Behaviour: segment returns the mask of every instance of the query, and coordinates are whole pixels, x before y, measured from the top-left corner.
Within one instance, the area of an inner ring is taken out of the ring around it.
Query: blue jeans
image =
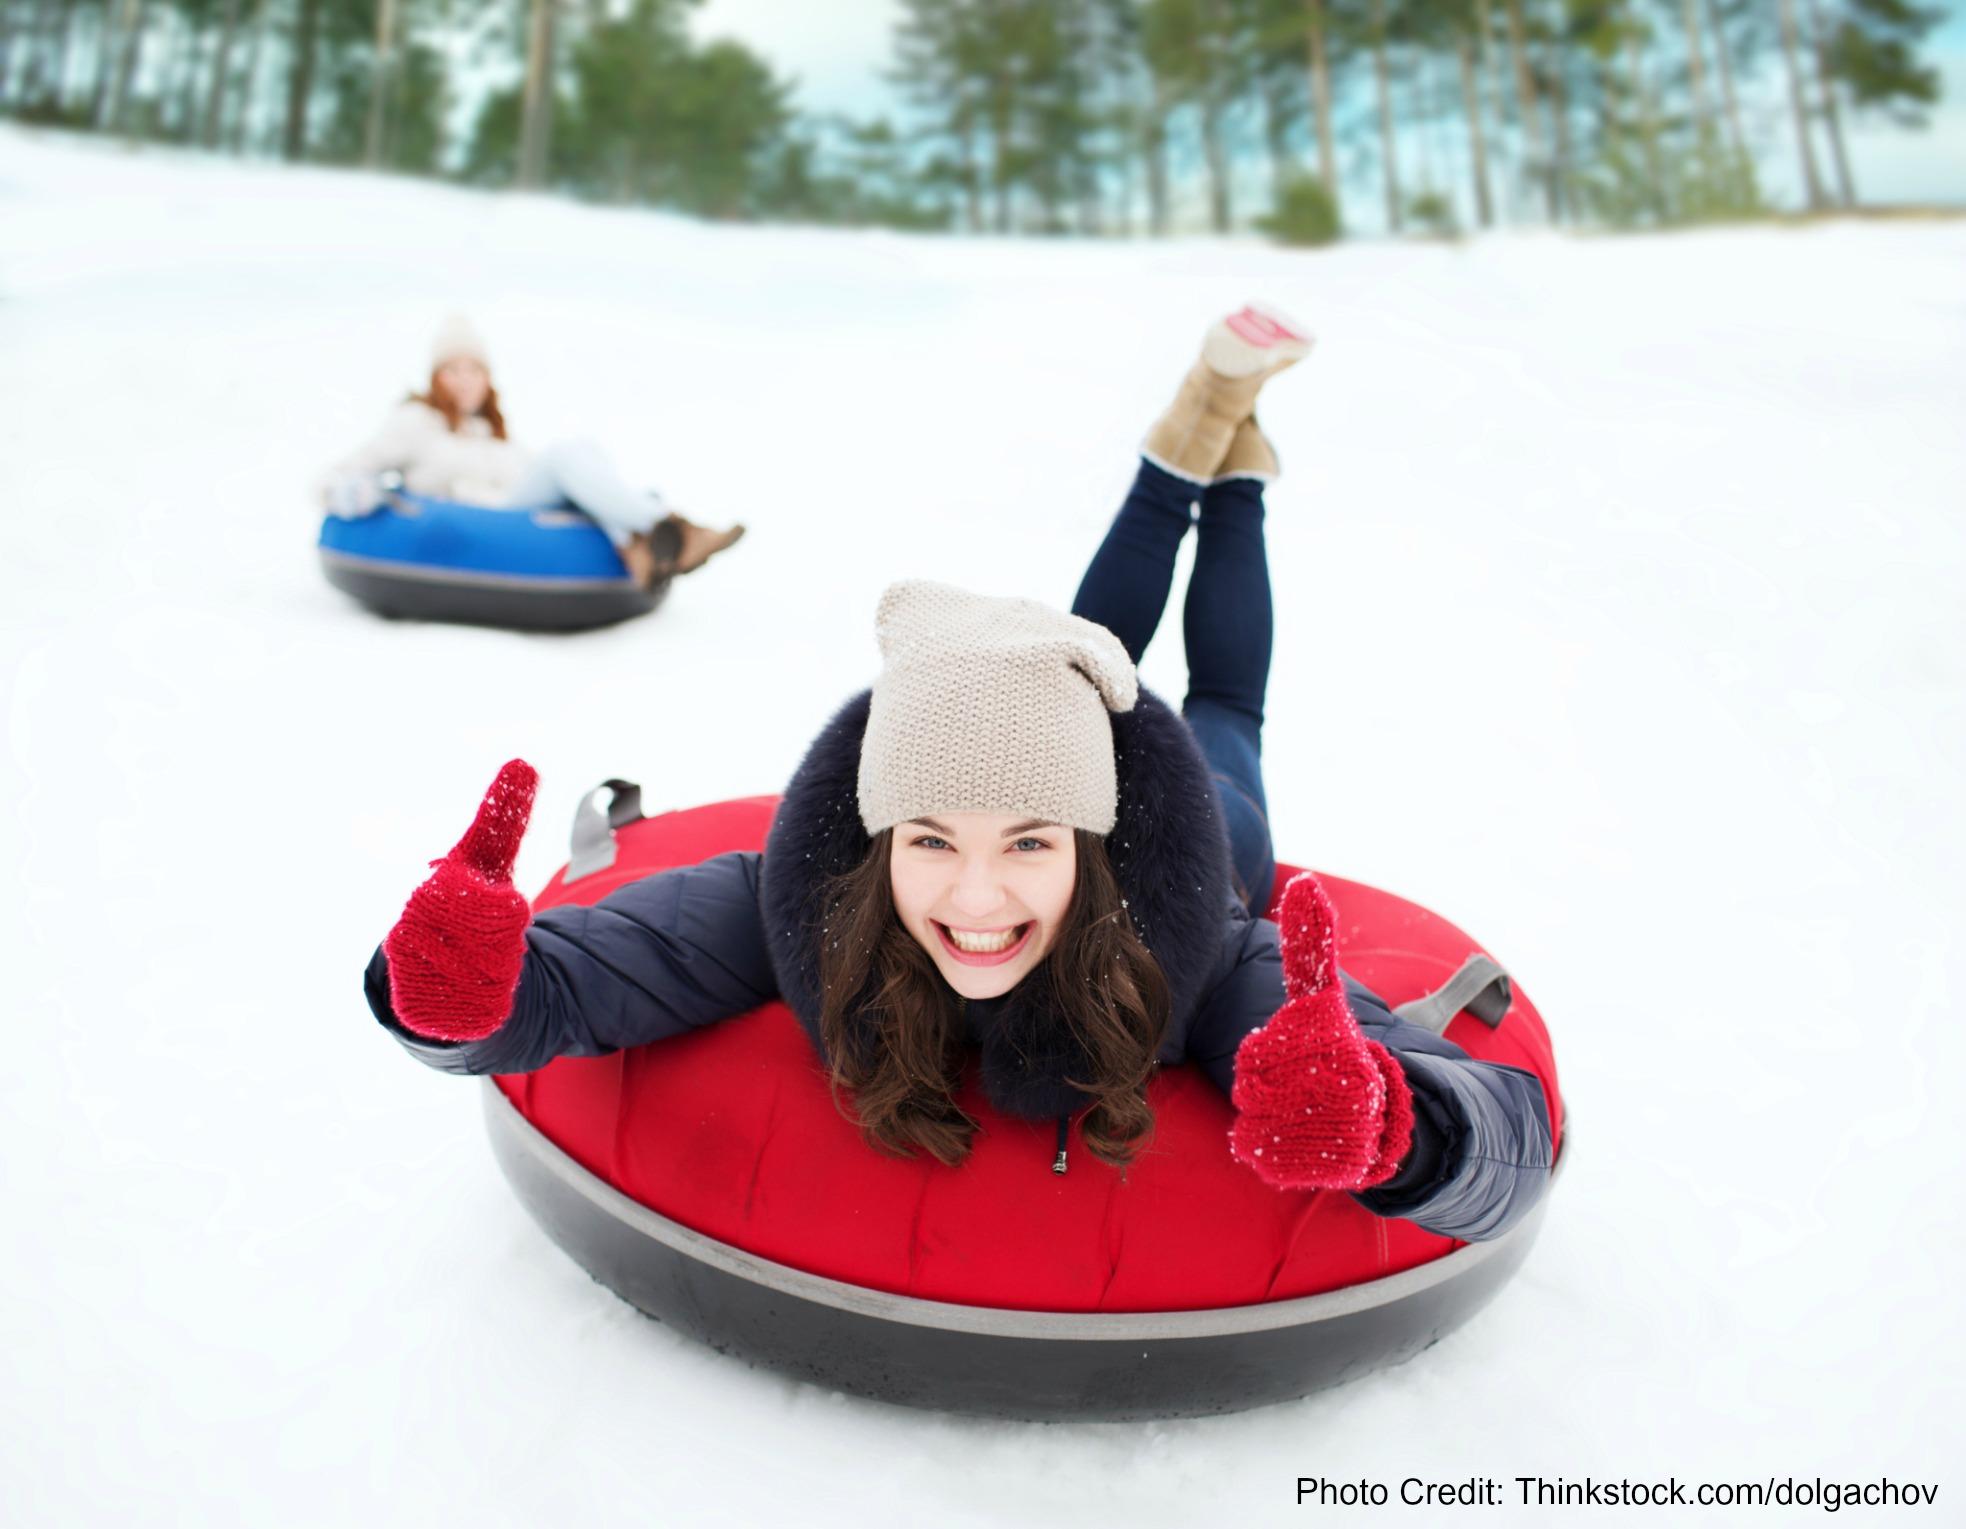
[[[1197,528],[1197,548],[1182,617],[1190,679],[1182,713],[1207,759],[1226,821],[1237,888],[1246,906],[1259,913],[1268,906],[1276,871],[1261,770],[1261,732],[1273,634],[1272,602],[1263,529],[1262,482],[1238,477],[1200,488],[1143,460],[1131,490],[1084,575],[1072,611],[1113,631],[1137,664],[1160,623],[1171,590],[1176,553],[1191,524]]]
[[[568,502],[599,525],[618,549],[626,545],[634,534],[646,532],[667,513],[659,497],[625,482],[604,450],[591,440],[577,439],[557,442],[536,453],[507,496],[508,504],[523,506]]]

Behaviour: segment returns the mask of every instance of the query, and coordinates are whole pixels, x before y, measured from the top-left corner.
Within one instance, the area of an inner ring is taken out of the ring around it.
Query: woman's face
[[[1066,916],[1076,881],[1076,841],[1072,829],[1006,814],[949,812],[896,825],[892,835],[891,886],[896,913],[911,936],[927,950],[947,984],[965,999],[995,998],[1009,991],[1047,955]]]
[[[457,358],[444,363],[437,371],[437,377],[449,397],[464,417],[475,416],[483,406],[489,393],[490,381],[487,369],[477,361],[467,358]]]

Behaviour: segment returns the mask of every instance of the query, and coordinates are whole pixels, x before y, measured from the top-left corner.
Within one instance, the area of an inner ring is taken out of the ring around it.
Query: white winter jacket
[[[510,503],[512,491],[529,469],[533,458],[522,446],[493,436],[488,421],[476,415],[461,421],[458,431],[451,431],[441,411],[411,399],[395,407],[372,438],[330,470],[323,488],[353,476],[371,477],[386,470],[400,472],[409,491],[434,497],[493,507]]]

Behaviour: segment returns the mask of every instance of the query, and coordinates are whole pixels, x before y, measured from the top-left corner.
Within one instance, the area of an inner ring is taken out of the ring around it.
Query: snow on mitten
[[[1382,1045],[1365,1037],[1352,1014],[1337,969],[1334,911],[1318,880],[1307,871],[1286,886],[1279,916],[1287,1002],[1266,1025],[1246,1036],[1237,1050],[1231,1099],[1238,1113],[1230,1137],[1232,1155],[1277,1188],[1362,1190],[1391,1178],[1410,1147],[1413,1120],[1411,1094],[1399,1064]]]
[[[511,872],[532,808],[538,777],[530,764],[516,758],[502,767],[466,833],[409,900],[399,921],[384,940],[392,1008],[404,1027],[426,1038],[457,1042],[478,1040],[496,1031],[510,1012],[527,948],[524,933],[531,919],[529,903],[512,883]]]

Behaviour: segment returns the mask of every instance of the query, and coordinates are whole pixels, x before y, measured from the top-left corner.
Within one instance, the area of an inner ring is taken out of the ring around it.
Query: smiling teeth
[[[983,954],[1000,953],[1014,944],[1020,927],[991,933],[978,933],[948,928],[949,937],[957,948],[967,953]]]

